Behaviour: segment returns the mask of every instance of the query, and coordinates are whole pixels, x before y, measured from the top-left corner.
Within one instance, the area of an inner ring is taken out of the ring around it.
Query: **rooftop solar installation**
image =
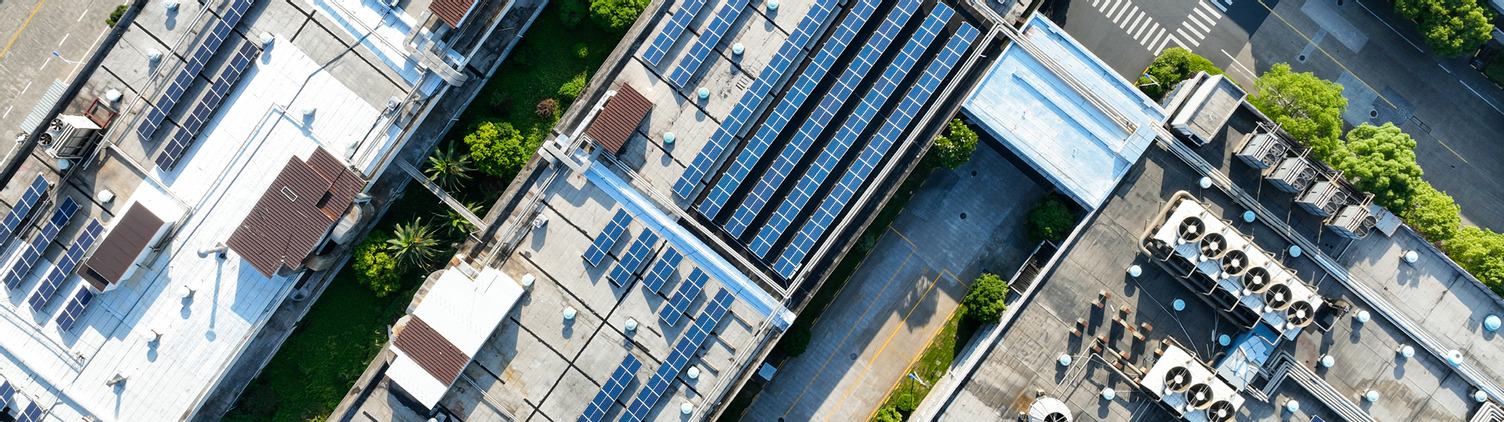
[[[166,116],[212,57],[222,43],[229,35],[251,5],[254,0],[235,0],[222,18],[211,26],[199,47],[188,59],[184,66],[175,76],[156,103],[150,107],[143,122],[138,128],[137,133],[143,140],[150,139]]]
[[[37,202],[51,185],[40,173],[14,205],[0,224],[0,242],[7,240],[15,230],[28,215]]]
[[[174,167],[186,152],[204,124],[212,117],[224,98],[239,79],[248,65],[259,52],[254,43],[245,40],[215,81],[189,114],[183,118],[180,129],[168,140],[154,161],[158,168],[169,171]]]
[[[663,253],[650,269],[650,270],[643,278],[643,285],[654,292],[659,292],[669,277],[675,272],[677,267],[684,256],[671,246],[668,246]]]
[[[634,219],[623,209],[617,212],[613,218],[601,232],[593,241],[592,244],[583,255],[584,259],[592,266],[598,265],[608,252],[614,245],[616,241],[626,230],[627,225],[631,223]]]
[[[978,33],[971,25],[963,23],[946,45],[911,88],[858,158],[844,174],[839,183],[824,200],[811,218],[805,222],[774,265],[774,270],[785,278],[790,278],[806,256],[810,249],[841,212],[844,207],[908,125],[928,101],[930,97],[948,75],[958,59],[962,56]]]
[[[641,362],[633,355],[628,354],[602,386],[600,391],[591,402],[583,414],[579,417],[578,422],[598,422],[602,420],[611,406],[625,389],[641,366]]]
[[[649,229],[644,229],[638,236],[633,243],[608,275],[608,279],[615,285],[619,287],[630,282],[631,277],[640,271],[642,266],[646,261],[659,241],[659,236]]]
[[[639,422],[645,420],[648,414],[666,392],[678,374],[696,352],[725,315],[734,298],[728,291],[721,289],[712,301],[708,303],[696,319],[694,324],[675,345],[674,349],[655,373],[639,392],[636,398],[621,417],[620,422]]]
[[[864,0],[855,5],[800,76],[760,127],[754,137],[740,153],[699,208],[703,215],[712,218],[718,215],[734,191],[738,188],[778,135],[788,123],[853,39],[876,8],[877,0]]]
[[[30,244],[24,245],[19,257],[5,275],[4,282],[8,288],[15,289],[30,271],[50,243],[67,223],[78,209],[79,205],[70,197],[66,197],[64,201],[34,237]]]
[[[23,411],[19,413],[15,420],[17,422],[40,422],[43,417],[43,410],[37,406],[35,402],[30,402]]]
[[[77,237],[69,248],[42,280],[39,284],[38,288],[28,300],[30,305],[34,312],[40,312],[56,293],[63,283],[93,244],[103,230],[103,226],[95,219],[90,219],[88,225]]]
[[[667,324],[672,326],[681,318],[701,292],[705,284],[710,277],[699,268],[695,268],[689,277],[682,282],[664,307],[660,309],[660,317]]]
[[[65,332],[70,331],[79,318],[80,318],[95,295],[86,285],[80,285],[76,292],[55,320],[61,330]]]
[[[726,231],[739,238],[802,159],[808,149],[825,129],[905,25],[919,5],[920,0],[903,0],[887,15],[877,30],[868,40],[837,81],[824,96],[816,109],[812,111],[775,160],[725,225]]]
[[[672,73],[669,80],[679,87],[685,87],[707,58],[714,53],[714,48],[738,18],[742,11],[747,6],[747,0],[730,0],[719,9],[714,19],[701,34],[699,38]]]
[[[643,58],[648,61],[650,66],[657,66],[663,59],[669,50],[677,40],[689,23],[693,20],[705,3],[705,0],[685,0],[671,17],[667,24],[647,48],[643,52]]]
[[[10,405],[16,391],[14,387],[8,381],[0,382],[0,408],[4,408]]]
[[[769,219],[748,247],[760,257],[766,257],[776,241],[783,235],[789,225],[805,206],[874,119],[877,113],[925,52],[953,14],[953,9],[938,3],[924,22],[884,71],[882,75],[843,124],[817,159],[779,205],[775,214]],[[754,198],[750,197],[728,225],[734,222],[749,221],[754,214],[743,215],[749,204],[760,206],[764,204],[751,204]],[[755,208],[751,213],[761,212]]]
[[[752,115],[761,105],[766,96],[810,40],[821,27],[834,6],[835,1],[817,1],[794,31],[745,93],[673,187],[675,194],[682,198],[687,198],[729,145],[734,141],[744,125],[751,119]]]

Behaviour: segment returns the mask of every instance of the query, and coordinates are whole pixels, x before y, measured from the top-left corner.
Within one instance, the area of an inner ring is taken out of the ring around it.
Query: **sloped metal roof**
[[[336,219],[348,209],[355,195],[364,185],[364,181],[348,170],[324,149],[318,148],[306,162],[295,157],[291,158],[278,176],[263,194],[250,213],[231,236],[227,244],[262,274],[271,278],[283,264],[294,270],[302,268],[302,262],[324,237]]]
[[[618,153],[652,107],[652,103],[629,85],[623,83],[618,89],[616,95],[612,97],[586,131],[586,135],[613,154]]]

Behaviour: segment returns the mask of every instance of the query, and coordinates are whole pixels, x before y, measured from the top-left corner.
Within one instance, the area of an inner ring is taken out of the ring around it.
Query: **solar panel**
[[[7,381],[0,382],[0,408],[5,408],[10,404],[16,391],[14,387]]]
[[[689,277],[680,284],[666,306],[660,309],[660,318],[664,320],[666,324],[674,326],[684,313],[698,296],[709,279],[708,275],[699,268],[695,268]]]
[[[42,280],[37,290],[29,299],[29,303],[34,312],[40,312],[55,294],[65,280],[95,241],[103,228],[97,220],[91,219],[88,225],[78,236],[69,248]]]
[[[728,291],[721,289],[712,301],[705,306],[693,325],[676,344],[668,357],[638,393],[637,397],[622,415],[620,422],[639,422],[645,420],[648,414],[667,391],[673,381],[725,315],[734,298]]]
[[[919,5],[919,0],[901,1],[885,18],[878,29],[867,41],[865,45],[821,100],[818,107],[812,111],[796,133],[780,152],[776,159],[725,225],[726,231],[739,238],[771,199],[776,191],[803,158],[808,149],[825,129],[853,92],[874,66]]]
[[[659,292],[666,281],[676,270],[683,257],[674,247],[670,246],[665,248],[664,252],[643,278],[643,285],[654,292]]]
[[[598,265],[602,259],[606,256],[608,251],[613,247],[616,241],[626,230],[626,226],[632,222],[633,218],[624,209],[618,211],[613,218],[601,232],[596,236],[591,245],[583,255],[584,259],[592,266]]]
[[[854,144],[862,140],[861,136],[882,106],[887,103],[895,88],[901,83],[954,13],[952,8],[937,3],[919,29],[915,32],[896,57],[888,65],[879,79],[845,121],[813,164],[779,205],[775,214],[769,219],[748,247],[759,257],[766,257],[773,245],[777,241]],[[765,203],[766,196],[749,198],[737,212],[736,216],[728,224],[728,231],[733,223],[740,224],[739,228],[744,228]],[[740,236],[740,230],[732,230],[733,234]],[[759,189],[772,185],[759,184]],[[755,204],[752,199],[765,199]],[[757,207],[749,209],[749,205]]]
[[[43,416],[42,409],[37,406],[35,402],[33,402],[28,404],[26,408],[16,417],[16,422],[40,422]]]
[[[709,55],[713,53],[713,49],[720,41],[724,34],[736,20],[747,4],[747,0],[731,0],[719,9],[714,19],[701,34],[699,38],[672,73],[670,79],[676,86],[685,87]]]
[[[245,69],[259,52],[254,43],[245,41],[204,95],[196,104],[191,112],[183,118],[180,129],[166,142],[154,161],[159,169],[172,170],[190,147],[205,123],[212,117],[224,98],[240,77]]]
[[[635,375],[636,371],[640,369],[641,363],[635,356],[628,354],[606,382],[602,385],[601,389],[584,412],[579,418],[577,422],[597,422],[603,419],[606,412],[625,389]]]
[[[82,315],[95,295],[86,285],[80,285],[73,297],[65,306],[63,310],[56,319],[59,328],[64,331],[70,331],[73,326]]]
[[[609,274],[608,279],[615,285],[619,287],[629,282],[631,277],[639,272],[659,240],[659,236],[648,229],[644,229],[629,248]]]
[[[686,0],[672,16],[667,24],[649,46],[643,52],[643,58],[648,61],[650,66],[657,66],[690,22],[698,13],[704,4],[705,0]]]
[[[760,127],[753,138],[739,154],[723,176],[718,180],[714,189],[699,208],[703,215],[713,218],[719,213],[734,192],[738,188],[772,143],[805,101],[861,28],[876,7],[876,0],[864,0],[856,4],[800,76]]]
[[[830,12],[835,2],[823,1],[816,3],[755,80],[698,154],[673,187],[675,194],[682,198],[687,198],[724,151],[735,139],[744,124],[751,119],[752,115],[761,104],[768,93],[781,78],[783,73],[823,24],[824,19]]]
[[[13,289],[19,286],[48,245],[68,222],[80,206],[70,197],[66,197],[64,201],[28,245],[23,245],[19,257],[5,275],[4,282],[7,287]]]
[[[0,243],[8,239],[15,230],[28,215],[37,202],[51,185],[40,173],[14,205],[4,219],[0,221]]]
[[[807,254],[862,184],[903,131],[928,101],[931,95],[949,73],[956,62],[969,47],[978,31],[969,24],[963,23],[946,45],[907,93],[857,159],[843,175],[840,182],[823,201],[813,216],[805,222],[774,265],[774,270],[786,278],[792,277],[795,270],[803,261]]]
[[[150,139],[161,125],[162,121],[205,66],[221,44],[229,35],[252,4],[254,0],[236,0],[222,19],[212,24],[198,48],[189,56],[182,70],[175,75],[173,82],[164,89],[164,93],[155,104],[149,108],[144,119],[137,132],[142,140]]]

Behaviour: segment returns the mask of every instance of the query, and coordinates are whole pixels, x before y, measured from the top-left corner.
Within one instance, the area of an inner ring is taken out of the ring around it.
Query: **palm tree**
[[[393,237],[387,240],[387,250],[391,253],[393,258],[408,268],[421,267],[427,267],[428,262],[438,253],[438,241],[435,236],[434,229],[429,225],[423,223],[420,218],[406,225],[399,224],[395,227]]]
[[[452,235],[462,236],[476,229],[472,223],[458,212],[452,209],[446,208],[444,225],[442,226]],[[477,203],[465,203],[465,208],[472,214],[480,216],[482,212],[481,204]]]
[[[471,158],[469,154],[458,154],[455,149],[454,144],[450,143],[445,149],[437,150],[429,159],[429,165],[425,172],[428,176],[429,181],[433,182],[447,190],[453,190],[472,177],[469,173],[473,170]]]

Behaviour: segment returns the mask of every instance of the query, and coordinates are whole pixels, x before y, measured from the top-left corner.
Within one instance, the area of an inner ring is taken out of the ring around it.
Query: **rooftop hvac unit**
[[[1330,217],[1336,214],[1340,208],[1348,204],[1349,196],[1342,187],[1332,180],[1322,180],[1314,183],[1302,194],[1298,196],[1297,203],[1308,212],[1321,217]]]
[[[1356,240],[1366,237],[1376,226],[1377,218],[1370,213],[1368,207],[1360,205],[1349,205],[1342,207],[1335,217],[1330,220],[1327,225],[1337,234],[1346,238]]]
[[[94,137],[100,127],[87,117],[72,115],[60,115],[50,123],[46,131],[39,138],[39,143],[45,147],[45,151],[50,155],[57,158],[75,158],[81,156],[81,152]]]
[[[1274,169],[1265,178],[1278,189],[1288,193],[1296,193],[1306,190],[1316,179],[1319,172],[1303,157],[1287,157],[1278,163]]]
[[[1233,277],[1243,275],[1248,268],[1249,264],[1249,255],[1241,249],[1228,251],[1223,257],[1221,262],[1224,277]]]
[[[1245,139],[1237,152],[1237,156],[1250,166],[1259,169],[1268,169],[1279,163],[1289,149],[1287,145],[1279,140],[1274,133],[1255,133],[1250,135]]]
[[[1183,392],[1191,386],[1191,373],[1187,367],[1183,366],[1176,366],[1169,369],[1166,373],[1164,381],[1166,388],[1173,393]]]
[[[1186,392],[1186,399],[1188,404],[1197,409],[1207,409],[1214,400],[1213,388],[1208,383],[1196,383],[1189,388]]]
[[[1271,310],[1283,310],[1289,308],[1294,300],[1292,291],[1290,287],[1282,282],[1271,286],[1264,294],[1264,298],[1267,305]]]
[[[1207,233],[1204,221],[1198,217],[1190,216],[1181,220],[1177,226],[1177,236],[1181,243],[1199,242]]]
[[[1227,422],[1232,420],[1235,414],[1235,408],[1231,403],[1225,400],[1217,400],[1210,405],[1205,411],[1207,420],[1211,422]]]
[[[1200,244],[1200,251],[1201,255],[1204,260],[1213,260],[1221,258],[1227,252],[1227,241],[1224,236],[1218,233],[1210,233],[1201,238]]]
[[[1257,294],[1261,294],[1268,290],[1273,283],[1271,274],[1265,267],[1252,267],[1246,271],[1242,278],[1244,287],[1250,293]]]
[[[1315,314],[1315,308],[1310,302],[1304,301],[1294,301],[1286,311],[1286,316],[1289,323],[1299,327],[1303,327],[1308,325],[1313,321]]]

